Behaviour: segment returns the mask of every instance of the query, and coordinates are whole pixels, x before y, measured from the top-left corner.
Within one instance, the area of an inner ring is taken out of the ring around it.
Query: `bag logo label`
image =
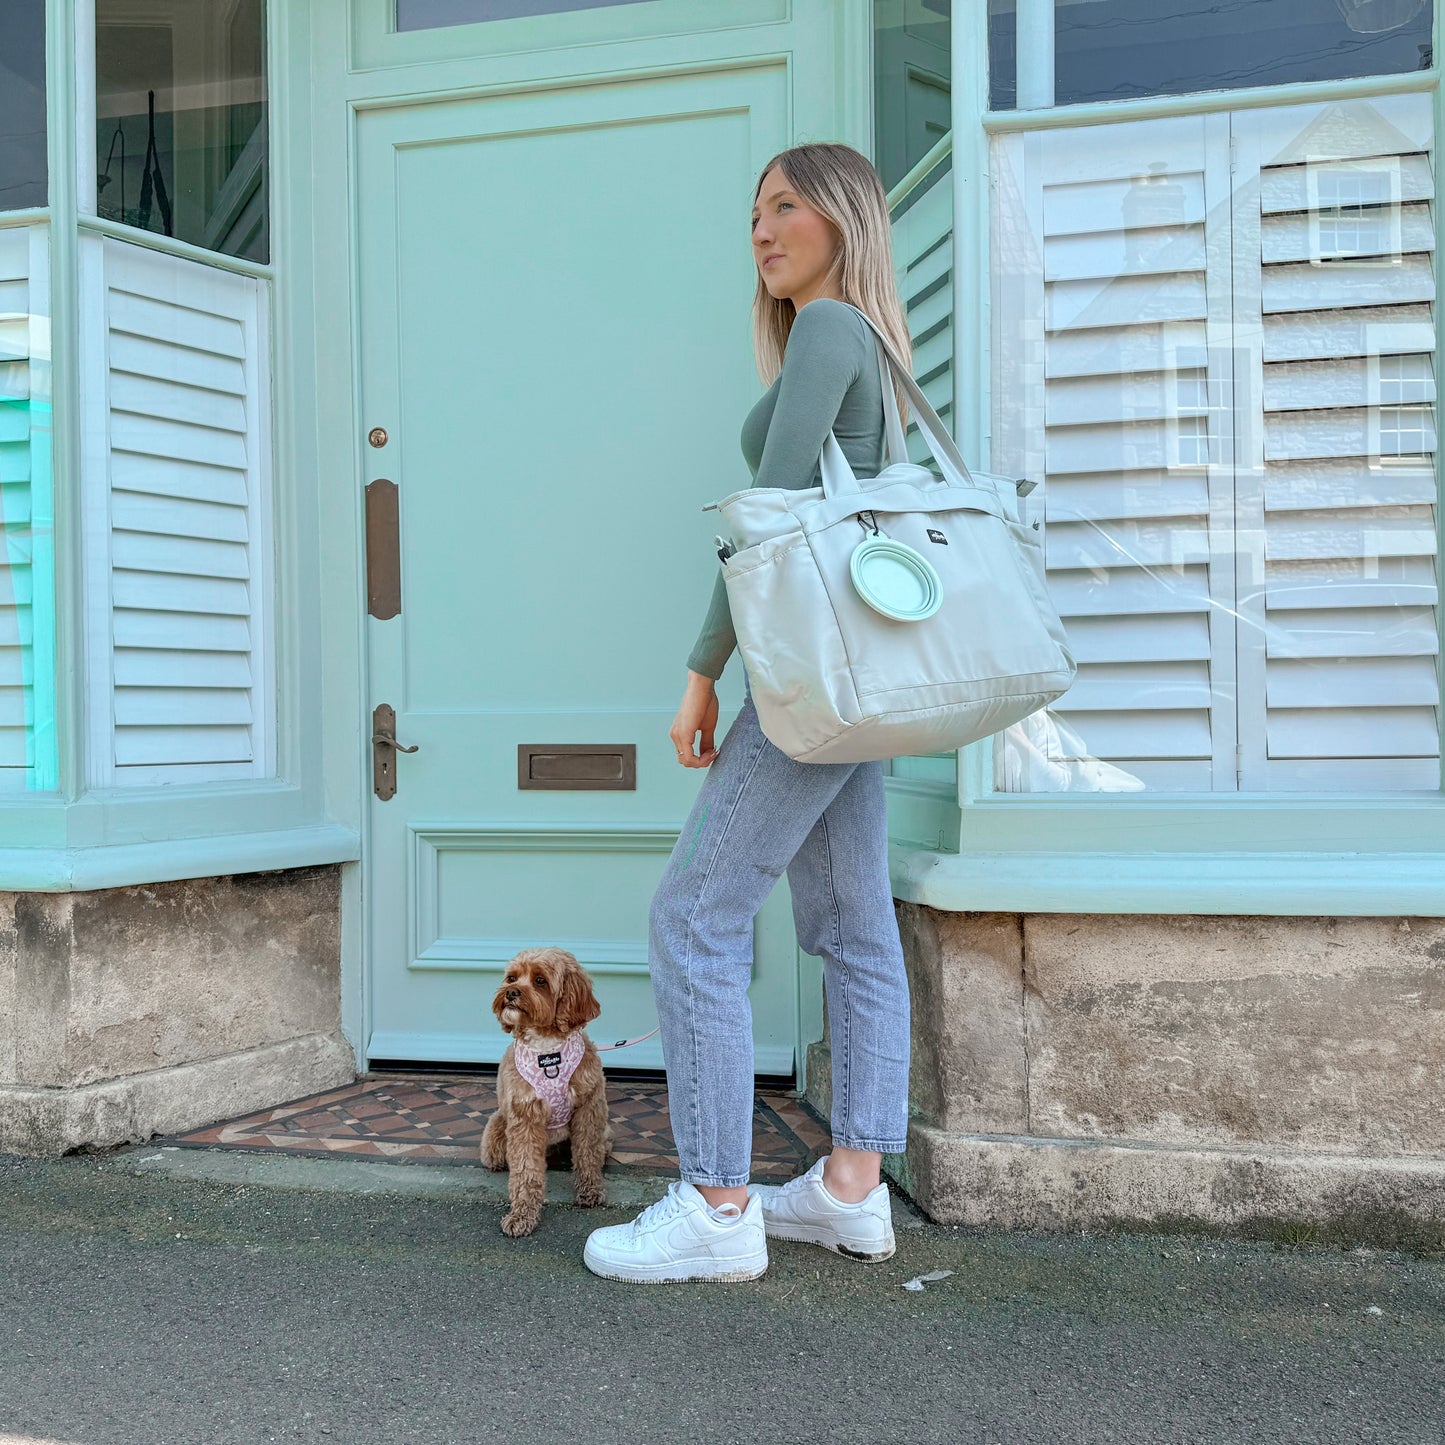
[[[948,541],[944,534],[938,530],[929,528],[927,531],[927,536],[931,542],[947,545]]]

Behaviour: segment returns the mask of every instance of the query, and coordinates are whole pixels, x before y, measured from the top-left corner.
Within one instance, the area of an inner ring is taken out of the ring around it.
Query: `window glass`
[[[55,674],[54,545],[51,470],[51,417],[46,230],[45,226],[0,228],[0,794],[22,791],[53,791],[57,786],[57,754]]]
[[[951,64],[949,0],[874,0],[874,161],[886,190],[891,190],[950,129],[950,80]]]
[[[266,101],[263,0],[239,0],[223,9],[176,0],[148,8],[143,22],[127,0],[96,0],[98,213],[103,217],[227,254],[259,261],[269,260]]]
[[[553,13],[599,8],[609,5],[639,3],[644,0],[396,0],[396,29],[400,31],[432,28]]]
[[[1217,89],[1231,89],[1414,71],[1431,65],[1432,0],[1165,0],[1055,0],[1055,105]],[[1014,105],[1014,0],[1005,0],[990,22],[991,105],[998,109]]]
[[[0,12],[0,151],[0,210],[15,210],[47,205],[45,50],[45,0],[7,0]]]
[[[1015,0],[989,0],[988,40],[989,106],[993,110],[1012,109],[1016,104],[1016,15]]]
[[[951,47],[949,0],[874,0],[874,163],[889,194],[895,274],[911,337],[913,372],[946,425],[951,419],[953,336],[951,301],[952,208],[951,155],[944,155],[904,186],[904,180],[950,131]],[[892,777],[937,784],[952,790],[956,785],[956,751],[943,754],[894,758],[885,765]],[[928,454],[914,426],[909,427],[909,454],[919,461]]]
[[[1002,792],[1437,792],[1440,781],[1432,95],[1413,92],[1391,96],[1069,128],[995,138],[993,157],[993,471],[1044,483],[1025,502],[1040,528],[1049,585],[1079,665],[1075,683],[1058,701],[997,738],[995,785]]]

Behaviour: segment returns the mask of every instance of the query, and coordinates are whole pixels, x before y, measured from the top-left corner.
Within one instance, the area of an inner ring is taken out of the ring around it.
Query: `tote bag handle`
[[[885,421],[885,449],[887,462],[907,461],[906,437],[890,372],[897,378],[910,402],[918,429],[928,444],[930,453],[947,481],[956,486],[979,486],[963,459],[953,439],[911,374],[875,323],[858,307],[844,302],[858,313],[874,333],[882,386]],[[822,478],[824,495],[832,496],[858,491],[857,479],[831,428],[822,450]],[[996,486],[982,488],[997,494]]]

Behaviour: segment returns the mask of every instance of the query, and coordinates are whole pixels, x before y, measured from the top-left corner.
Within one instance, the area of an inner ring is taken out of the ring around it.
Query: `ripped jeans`
[[[788,876],[798,941],[804,952],[823,958],[832,1056],[832,1135],[835,1146],[901,1154],[907,1142],[910,996],[888,873],[885,795],[880,762],[806,764],[791,759],[763,735],[750,693],[719,747],[652,899],[649,917],[649,966],[661,1029],[671,1120],[683,1179],[695,1184],[733,1188],[747,1183],[751,1156],[754,1086],[751,1010],[746,993],[751,974],[754,918],[785,868]]]

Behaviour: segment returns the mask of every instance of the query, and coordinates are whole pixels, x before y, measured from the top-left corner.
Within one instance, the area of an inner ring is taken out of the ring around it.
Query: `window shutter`
[[[1416,94],[1236,113],[1235,319],[1242,394],[1253,401],[1239,456],[1241,786],[1247,789],[1435,789],[1439,784],[1433,249],[1430,96]]]
[[[53,789],[58,785],[55,724],[53,574],[53,520],[50,485],[50,453],[47,231],[46,227],[0,229],[0,790]]]
[[[952,231],[952,160],[944,157],[900,204],[907,206],[893,218],[891,243],[899,293],[905,308],[913,350],[913,375],[945,426],[951,426],[953,396]],[[927,449],[911,422],[908,435],[910,457],[922,461]]]
[[[109,616],[109,746],[97,751],[102,781],[126,784],[264,776],[270,771],[266,596],[268,581],[269,384],[264,282],[108,239],[90,249],[104,317],[93,368],[105,391],[104,434],[94,447],[103,523],[90,529],[105,556],[95,559]]]
[[[1228,117],[1208,114],[1003,137],[995,144],[991,249],[994,274],[994,454],[999,468],[1044,481],[1044,544],[1050,584],[1080,666],[1075,684],[1054,708],[1005,733],[998,751],[996,786],[1003,790],[1233,789],[1234,785],[1233,576],[1228,540],[1231,477]]]

